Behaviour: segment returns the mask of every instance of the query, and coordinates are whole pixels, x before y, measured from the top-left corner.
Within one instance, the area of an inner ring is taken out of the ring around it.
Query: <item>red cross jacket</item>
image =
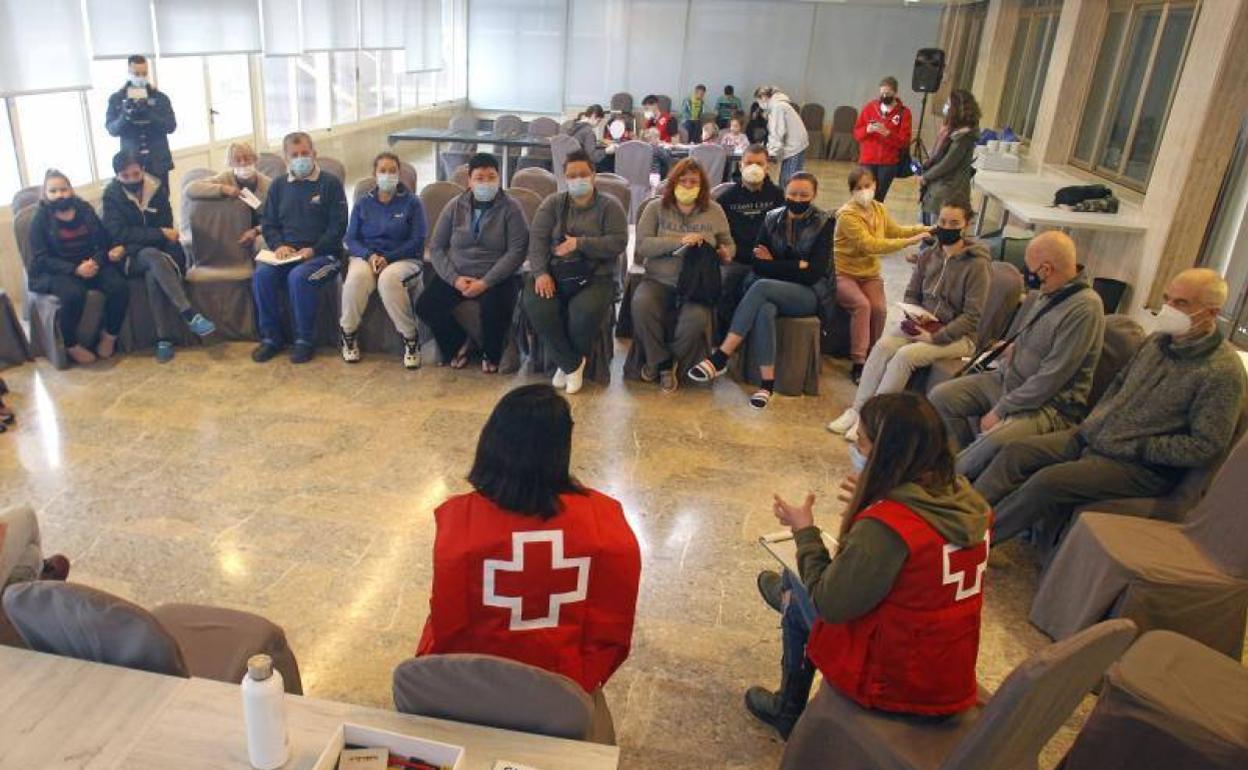
[[[429,615],[416,654],[463,653],[490,654],[526,663],[576,680],[588,693],[601,687],[629,655],[641,567],[639,546],[617,500],[589,489],[585,495],[563,494],[563,511],[548,520],[505,511],[477,492],[453,497],[437,508],[433,582]]]
[[[912,119],[910,110],[898,98],[886,116],[880,110],[881,105],[878,99],[874,99],[862,107],[854,128],[854,135],[860,146],[859,164],[868,165],[893,165],[899,163],[901,151],[907,147],[911,139],[912,129]],[[873,121],[877,121],[883,124],[890,133],[886,136],[875,132],[867,133],[867,125]]]
[[[808,643],[807,655],[831,685],[864,707],[926,715],[944,715],[966,710],[977,703],[976,666],[983,592],[989,545],[987,537],[978,544],[963,548],[947,541],[934,528],[906,506],[887,499],[864,509],[856,518],[872,518],[889,527],[905,541],[909,555],[886,598],[869,613],[839,625],[816,621]]]

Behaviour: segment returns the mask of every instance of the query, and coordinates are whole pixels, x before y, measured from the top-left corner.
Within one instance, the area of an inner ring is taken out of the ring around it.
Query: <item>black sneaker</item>
[[[263,363],[267,362],[276,356],[281,351],[281,346],[267,341],[262,341],[261,344],[254,349],[251,354],[252,360],[257,363]]]
[[[760,594],[767,605],[777,612],[783,612],[782,603],[783,583],[782,576],[777,572],[770,570],[764,570],[757,575],[757,586]]]
[[[290,358],[292,364],[302,364],[311,361],[314,355],[314,347],[310,344],[302,342],[296,342],[293,348]]]

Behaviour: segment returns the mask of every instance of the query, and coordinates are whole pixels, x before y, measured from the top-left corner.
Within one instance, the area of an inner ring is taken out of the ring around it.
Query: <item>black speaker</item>
[[[925,48],[917,50],[912,77],[912,90],[921,93],[931,93],[936,91],[940,88],[945,66],[945,52],[938,48]]]

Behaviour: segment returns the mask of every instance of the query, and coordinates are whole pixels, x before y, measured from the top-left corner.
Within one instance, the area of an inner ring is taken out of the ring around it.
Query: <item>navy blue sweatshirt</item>
[[[422,259],[426,234],[426,219],[420,199],[400,183],[389,203],[382,203],[375,188],[357,202],[351,213],[346,239],[348,254],[365,259],[373,254],[380,254],[389,262],[407,259]]]
[[[276,178],[271,184],[265,205],[262,220],[262,233],[269,248],[274,249],[286,245],[297,249],[311,247],[317,255],[340,255],[347,224],[347,206],[342,186],[336,178],[317,167],[308,178],[292,180],[290,176]]]

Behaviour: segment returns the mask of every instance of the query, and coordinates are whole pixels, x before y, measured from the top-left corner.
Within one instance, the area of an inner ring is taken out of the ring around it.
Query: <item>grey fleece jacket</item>
[[[430,260],[439,277],[450,285],[460,276],[483,279],[490,287],[495,286],[514,275],[524,262],[529,244],[529,233],[520,204],[501,190],[481,216],[478,228],[473,227],[474,196],[470,190],[453,199],[445,206],[434,229],[430,245]]]
[[[735,245],[725,213],[718,203],[712,200],[705,211],[696,210],[686,216],[674,206],[670,208],[657,201],[647,206],[637,225],[636,255],[643,260],[646,275],[667,286],[676,287],[681,270],[682,258],[671,253],[681,247],[681,238],[688,233],[701,233],[708,244],[714,247],[725,245],[735,253]]]
[[[803,528],[795,533],[800,576],[822,618],[828,623],[842,623],[866,614],[887,597],[909,554],[903,538],[888,526],[874,519],[861,519],[850,528],[835,559],[831,558],[816,527]],[[942,538],[962,548],[982,542],[988,530],[990,506],[965,478],[958,476],[952,489],[931,491],[915,483],[906,483],[891,491],[886,498],[906,506],[934,528]]]
[[[933,314],[945,326],[932,335],[933,344],[946,345],[966,337],[974,338],[986,303],[990,280],[990,253],[985,245],[968,237],[964,239],[965,249],[951,257],[945,257],[945,248],[936,243],[920,252],[905,294],[905,302],[920,305]]]
[[[1199,339],[1177,342],[1168,334],[1151,334],[1125,368],[1121,370],[1078,431],[1093,451],[1120,460],[1159,466],[1190,468],[1205,466],[1213,462],[1230,445],[1245,394],[1245,369],[1234,349],[1216,331]]]
[[[528,258],[534,276],[546,274],[553,256],[551,249],[562,242],[567,234],[577,238],[577,250],[567,257],[581,256],[597,261],[595,275],[611,276],[615,269],[615,262],[626,248],[628,239],[627,216],[621,205],[613,196],[595,192],[588,206],[582,208],[573,201],[569,193],[561,192],[547,197],[538,208],[530,228]]]
[[[997,369],[1004,393],[993,409],[1003,419],[1014,414],[1038,410],[1048,406],[1075,423],[1086,416],[1093,374],[1101,353],[1105,322],[1102,302],[1094,290],[1084,288],[1047,313],[1016,339],[1005,363]],[[1028,295],[1015,318],[1009,334],[1025,327],[1044,305],[1063,290],[1065,286],[1048,295],[1035,290]],[[1081,271],[1070,283],[1089,284],[1086,275]]]

